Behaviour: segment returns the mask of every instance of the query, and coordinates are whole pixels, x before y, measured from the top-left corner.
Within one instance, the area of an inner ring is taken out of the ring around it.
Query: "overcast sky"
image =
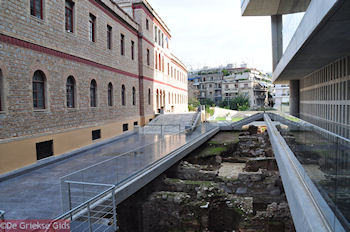
[[[271,72],[272,66],[270,17],[241,17],[240,0],[147,0],[164,21],[170,29],[172,37],[171,44],[172,52],[181,60],[186,64],[189,70],[199,68],[206,66],[213,67],[230,63],[240,65],[243,61],[248,63],[248,66],[257,68],[267,72]]]

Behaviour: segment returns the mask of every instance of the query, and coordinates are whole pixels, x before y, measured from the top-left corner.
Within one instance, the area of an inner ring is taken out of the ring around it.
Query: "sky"
[[[163,20],[170,29],[172,37],[170,45],[173,54],[183,61],[189,70],[202,68],[204,66],[215,67],[231,63],[240,66],[242,62],[247,63],[249,67],[255,68],[267,72],[271,72],[272,68],[271,37],[270,17],[241,17],[240,0],[147,0],[153,8]]]

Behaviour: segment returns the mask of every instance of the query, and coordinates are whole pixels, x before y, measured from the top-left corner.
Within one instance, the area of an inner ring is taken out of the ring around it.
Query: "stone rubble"
[[[251,232],[284,232],[295,231],[275,159],[274,159],[268,137],[264,129],[250,126],[247,131],[239,132],[238,141],[233,140],[234,132],[222,132],[209,141],[205,147],[199,148],[158,179],[150,193],[145,194],[145,198],[137,202],[136,212],[131,212],[135,204],[132,200],[125,206],[125,210],[130,210],[125,214],[138,217],[138,229],[133,228],[133,231],[151,232],[178,231],[197,231],[220,232],[228,231]],[[126,218],[121,218],[121,231],[132,231],[128,229],[123,230],[123,226],[131,222]],[[211,158],[201,155],[204,153],[208,154],[208,151],[222,151]],[[220,149],[223,145],[227,149]]]

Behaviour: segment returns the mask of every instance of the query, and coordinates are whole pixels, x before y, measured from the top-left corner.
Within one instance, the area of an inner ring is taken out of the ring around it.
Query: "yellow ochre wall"
[[[53,140],[53,146],[54,156],[58,156],[74,150],[100,141],[106,139],[114,137],[123,133],[122,128],[122,124],[128,123],[129,131],[133,131],[134,127],[133,123],[137,121],[140,125],[140,117],[125,121],[106,124],[104,125],[72,130],[65,132],[30,138],[23,139],[19,138],[12,141],[0,143],[0,174],[3,174],[33,164],[37,163],[36,154],[36,143]],[[92,141],[91,131],[101,129],[101,139]],[[149,119],[155,116],[145,116],[146,122],[148,124]]]

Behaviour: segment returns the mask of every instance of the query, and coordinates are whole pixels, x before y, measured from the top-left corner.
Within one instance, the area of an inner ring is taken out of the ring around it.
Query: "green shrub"
[[[232,99],[223,101],[218,105],[221,107],[227,109],[245,111],[243,110],[248,110],[250,107],[249,97],[241,94],[239,94],[239,95]]]

